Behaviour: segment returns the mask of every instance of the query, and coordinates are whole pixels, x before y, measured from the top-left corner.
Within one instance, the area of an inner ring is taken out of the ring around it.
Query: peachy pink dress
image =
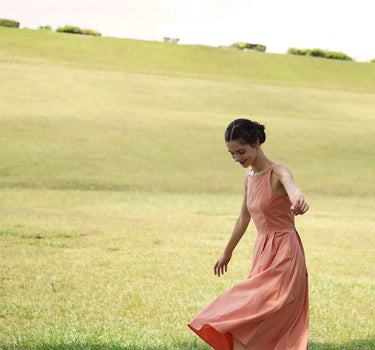
[[[216,350],[233,350],[233,336],[251,350],[306,350],[308,341],[308,278],[303,247],[299,236],[295,228],[294,218],[290,210],[291,203],[287,195],[281,197],[275,193],[271,186],[271,179],[272,169],[277,163],[273,163],[264,173],[255,176],[251,170],[248,174],[247,206],[256,227],[258,233],[254,248],[252,260],[252,267],[248,278],[222,294],[193,319],[188,326],[206,342]]]

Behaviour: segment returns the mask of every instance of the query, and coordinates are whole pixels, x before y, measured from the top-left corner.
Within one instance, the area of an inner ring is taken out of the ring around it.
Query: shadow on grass
[[[0,344],[0,349],[3,350],[167,350],[171,349],[192,350],[208,350],[213,349],[200,340],[196,341],[176,341],[169,345],[152,346],[130,345],[123,346],[120,344],[97,344],[83,343],[61,344],[57,344],[51,345],[47,344],[27,345],[14,345]],[[375,350],[375,338],[372,339],[356,340],[340,344],[328,343],[309,342],[309,350]]]

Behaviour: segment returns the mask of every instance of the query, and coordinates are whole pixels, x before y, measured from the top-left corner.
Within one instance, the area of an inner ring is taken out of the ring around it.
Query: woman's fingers
[[[227,265],[222,264],[220,267],[221,272],[221,276],[222,274],[223,276],[224,272],[227,272]],[[220,278],[220,274],[219,272],[219,276]]]
[[[305,213],[309,208],[309,206],[302,197],[299,199],[295,200],[290,208],[292,212],[293,215],[301,215]]]
[[[215,265],[214,268],[214,274],[219,276],[220,278],[221,271],[221,267],[220,260],[218,260]]]
[[[309,206],[305,201],[302,207],[302,214],[304,214],[309,208]]]
[[[225,273],[226,271],[227,273],[227,263],[223,263],[220,258],[216,263],[214,267],[214,274],[219,276],[217,277],[219,277]]]
[[[214,274],[220,276],[227,272],[227,266],[231,258],[231,253],[230,255],[226,254],[223,254],[214,265]]]
[[[219,271],[218,270],[218,265],[219,261],[218,260],[214,266],[214,274],[217,275]]]

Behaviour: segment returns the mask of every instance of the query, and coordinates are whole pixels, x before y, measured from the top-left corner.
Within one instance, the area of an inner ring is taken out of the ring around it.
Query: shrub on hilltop
[[[335,59],[339,60],[352,61],[352,58],[345,54],[346,53],[332,51],[317,49],[302,49],[290,48],[287,52],[288,54],[305,56],[320,57],[330,59]]]
[[[261,52],[265,52],[266,50],[266,46],[259,44],[254,44],[242,42],[237,42],[233,44],[229,47],[241,50],[252,50]]]
[[[64,26],[66,27],[60,27],[56,29],[56,32],[60,32],[73,34],[77,34],[95,36],[101,36],[101,33],[95,31],[90,29],[82,29],[78,27],[69,25]]]
[[[47,25],[45,26],[39,26],[39,30],[43,30],[50,31],[52,30],[51,26]]]
[[[308,56],[309,55],[311,50],[309,49],[303,49],[289,48],[287,52],[289,54],[305,56]]]
[[[20,24],[19,22],[12,20],[4,19],[0,19],[0,26],[15,28],[19,28]]]

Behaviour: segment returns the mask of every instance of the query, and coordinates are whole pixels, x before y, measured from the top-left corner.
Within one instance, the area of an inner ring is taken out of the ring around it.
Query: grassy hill
[[[181,46],[162,43],[108,38],[85,37],[58,33],[0,28],[1,126],[1,147],[0,186],[157,191],[188,192],[236,192],[243,173],[227,156],[222,137],[225,127],[234,117],[248,117],[265,123],[268,134],[265,150],[272,159],[285,163],[293,169],[300,184],[309,192],[370,195],[374,193],[374,165],[375,65],[282,55],[256,53],[201,46]]]
[[[82,36],[44,31],[20,30],[0,28],[2,51],[1,60],[16,63],[26,63],[85,68],[110,71],[171,76],[274,85],[322,88],[361,92],[375,92],[375,67],[369,64],[359,63],[352,63],[287,55],[271,54],[265,54],[254,52],[242,52],[238,50],[195,45],[176,45],[159,42],[153,42],[124,39]]]
[[[312,207],[306,216],[297,218],[297,226],[304,243],[309,273],[310,305],[310,350],[366,350],[374,348],[374,227],[375,65],[282,55],[264,54],[201,46],[181,46],[162,43],[108,38],[95,38],[48,32],[0,28],[0,282],[0,349],[52,349],[56,350],[111,349],[129,350],[208,349],[187,328],[186,323],[216,296],[247,276],[250,266],[250,249],[256,236],[253,224],[237,247],[227,274],[219,279],[213,277],[212,266],[222,251],[234,224],[242,196],[243,169],[233,162],[224,145],[223,134],[228,123],[235,117],[250,117],[266,124],[267,139],[264,149],[270,158],[289,165]]]

